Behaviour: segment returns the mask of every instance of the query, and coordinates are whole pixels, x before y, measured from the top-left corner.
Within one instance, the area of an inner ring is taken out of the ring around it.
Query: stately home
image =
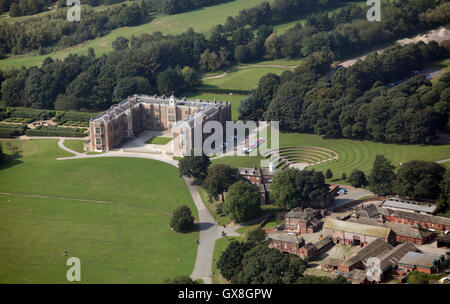
[[[162,131],[171,130],[174,137],[174,155],[182,155],[191,151],[194,145],[194,127],[209,121],[217,121],[222,124],[224,131],[226,122],[231,120],[231,105],[227,102],[219,102],[193,101],[184,99],[178,99],[174,96],[168,97],[149,96],[143,95],[134,95],[115,105],[103,113],[91,119],[90,124],[90,150],[101,152],[108,151],[117,146],[125,139],[132,137],[144,130],[160,130]],[[209,134],[201,133],[201,143]]]

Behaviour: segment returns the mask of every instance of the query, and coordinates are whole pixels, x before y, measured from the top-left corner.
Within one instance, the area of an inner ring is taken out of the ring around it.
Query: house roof
[[[413,244],[409,243],[404,243],[395,247],[380,257],[380,267],[383,272],[384,272],[389,269],[396,267],[400,259],[404,257],[408,252],[413,252],[417,251],[417,249]]]
[[[336,258],[334,258],[328,257],[323,263],[323,264],[328,265],[336,266],[337,268],[341,262],[342,261]]]
[[[399,210],[387,209],[390,215],[397,216],[399,217],[417,221],[434,223],[442,225],[450,226],[450,218],[448,218],[436,216],[426,214],[422,214],[411,212],[403,211]]]
[[[324,225],[324,229],[329,229],[341,231],[349,232],[362,235],[370,236],[387,239],[391,233],[391,229],[371,225],[356,223],[357,222],[345,221],[338,220],[336,219],[328,218]]]
[[[418,202],[418,201],[409,200],[395,197],[391,197],[382,202],[382,206],[387,207],[397,208],[414,211],[431,213],[435,211],[436,207],[436,205],[435,204]]]
[[[351,218],[350,221],[362,224],[372,225],[376,226],[383,227],[390,229],[397,235],[411,238],[420,239],[422,240],[428,237],[432,232],[421,228],[416,225],[412,225],[392,222],[380,222],[373,218],[369,218],[361,217],[359,218]]]
[[[304,243],[304,239],[301,237],[293,236],[283,233],[280,233],[276,234],[272,234],[267,237],[270,239],[286,242],[300,244]]]
[[[393,246],[392,246],[386,242],[380,239],[376,239],[364,247],[349,259],[342,262],[343,264],[351,266],[359,262],[359,261],[366,262],[368,258],[373,257],[378,257],[384,254],[393,248]]]
[[[437,236],[436,239],[438,242],[447,243],[445,244],[450,244],[450,235],[441,235],[443,236]]]
[[[398,263],[399,265],[412,266],[419,266],[428,268],[432,268],[433,266],[433,260],[438,260],[439,258],[440,257],[434,255],[415,252],[409,251],[411,252],[408,252],[400,259]]]
[[[327,246],[331,243],[333,243],[331,236],[326,236],[321,240],[316,243],[315,246],[318,251],[322,250],[323,248]]]

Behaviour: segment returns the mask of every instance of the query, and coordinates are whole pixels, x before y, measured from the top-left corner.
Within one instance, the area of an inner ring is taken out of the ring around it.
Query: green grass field
[[[268,67],[257,67],[253,68],[240,69],[231,71],[226,75],[223,78],[205,79],[202,80],[204,87],[224,89],[233,90],[250,90],[257,87],[259,82],[260,78],[268,73],[272,73],[280,75],[287,69],[282,68]],[[201,90],[202,86],[198,89]]]
[[[66,146],[68,148],[80,153],[84,153],[84,145],[85,141],[81,140],[71,140],[69,139],[64,141],[64,146]]]
[[[150,33],[159,31],[165,34],[179,34],[186,31],[190,26],[197,32],[208,34],[208,33],[215,25],[225,23],[228,16],[234,16],[238,14],[240,10],[258,5],[265,0],[235,0],[232,1],[179,14],[171,15],[159,15],[149,22],[138,26],[130,27],[122,27],[113,31],[107,35],[93,40],[84,42],[80,44],[64,50],[41,56],[19,56],[6,59],[0,60],[0,70],[8,66],[13,66],[15,67],[40,65],[46,57],[59,58],[63,58],[71,54],[82,54],[86,55],[90,47],[94,48],[95,52],[97,56],[110,52],[112,49],[112,43],[117,37],[122,36],[129,38],[133,36],[138,36],[144,33]]]
[[[144,143],[148,144],[163,145],[164,145],[171,141],[173,138],[168,137],[164,137],[156,136],[151,138]]]
[[[317,135],[294,133],[280,133],[280,146],[313,146],[326,148],[330,149],[339,154],[339,159],[337,160],[309,167],[309,168],[321,171],[332,170],[334,177],[330,180],[336,182],[343,182],[340,178],[343,172],[347,172],[347,177],[353,169],[358,169],[363,171],[369,173],[376,155],[382,154],[390,160],[397,167],[402,163],[412,160],[419,160],[434,161],[448,158],[450,155],[450,145],[432,145],[428,146],[416,145],[401,145],[380,143],[343,139],[324,139]],[[213,160],[212,163],[223,163],[235,167],[253,167],[255,163],[259,164],[258,157],[242,157],[225,157]],[[449,166],[447,162],[446,166]]]
[[[161,283],[166,279],[181,275],[189,275],[193,270],[197,249],[198,232],[179,234],[170,230],[169,223],[172,210],[183,204],[188,205],[197,219],[198,214],[184,180],[178,176],[178,170],[173,166],[152,160],[125,158],[101,158],[58,161],[54,158],[73,155],[58,148],[56,140],[31,140],[12,143],[22,147],[22,158],[9,160],[0,170],[0,283],[65,283],[68,266],[64,266],[67,258],[61,256],[61,251],[68,251],[69,255],[81,258],[81,283]],[[9,152],[6,144],[2,143],[3,150]],[[40,195],[33,197],[26,195]]]

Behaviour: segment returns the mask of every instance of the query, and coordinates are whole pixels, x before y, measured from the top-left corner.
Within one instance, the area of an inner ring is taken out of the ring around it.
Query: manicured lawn
[[[230,72],[222,78],[206,79],[202,80],[205,87],[224,89],[235,90],[250,90],[257,87],[260,78],[268,73],[272,73],[280,75],[287,70],[283,68],[265,67],[257,67],[253,68],[239,69]],[[198,89],[201,90],[201,87]]]
[[[197,249],[198,232],[179,234],[170,230],[169,223],[172,210],[183,204],[188,205],[197,219],[198,213],[183,179],[179,177],[177,168],[164,163],[151,160],[127,158],[101,158],[58,161],[54,158],[73,155],[58,148],[56,140],[31,140],[13,143],[22,146],[22,159],[11,160],[0,168],[0,192],[7,192],[15,195],[0,195],[0,283],[67,283],[65,274],[68,267],[65,263],[67,257],[62,257],[60,253],[65,250],[72,256],[80,258],[82,267],[82,283],[161,283],[166,279],[181,275],[189,275],[193,270]],[[23,194],[43,195],[48,197],[30,197]],[[2,143],[3,151],[8,151],[6,144]]]
[[[112,43],[117,37],[122,36],[130,39],[133,35],[138,36],[144,33],[150,33],[158,31],[164,34],[179,34],[186,31],[190,26],[197,32],[208,34],[215,25],[224,24],[228,16],[236,16],[240,10],[258,5],[265,0],[235,0],[232,1],[179,14],[169,15],[158,15],[148,23],[132,27],[121,27],[102,37],[88,41],[64,50],[41,56],[26,56],[16,57],[0,60],[0,69],[4,69],[7,66],[12,66],[19,67],[23,65],[26,66],[40,65],[46,57],[59,58],[63,58],[71,54],[87,54],[89,48],[93,47],[97,56],[110,52],[112,49]]]
[[[216,240],[214,248],[213,259],[212,269],[213,275],[213,283],[217,284],[221,284],[228,283],[228,281],[220,275],[220,271],[216,268],[216,263],[218,262],[223,251],[225,251],[231,242],[235,240],[240,241],[244,240],[244,238],[242,237],[224,237],[217,240]]]
[[[368,141],[362,141],[343,139],[324,139],[317,135],[294,133],[280,133],[280,146],[310,146],[321,147],[330,149],[339,154],[339,159],[330,161],[322,164],[309,167],[311,169],[325,172],[328,168],[332,171],[334,176],[330,181],[344,183],[340,178],[343,172],[347,172],[347,177],[353,169],[358,169],[363,171],[367,174],[370,172],[376,155],[381,154],[388,158],[397,167],[402,163],[412,160],[419,160],[434,161],[448,158],[450,154],[450,145],[403,145],[379,143]],[[212,163],[220,163],[227,164],[234,167],[253,167],[255,163],[259,164],[256,157],[225,157],[213,160]]]
[[[81,140],[65,140],[64,142],[64,146],[65,146],[68,148],[80,153],[84,153],[84,145],[85,141]]]
[[[226,101],[230,102],[232,110],[232,120],[238,120],[239,116],[238,108],[240,104],[240,101],[246,97],[245,95],[231,94],[233,95],[227,94],[222,94],[202,93],[190,93],[186,95],[189,99],[195,100],[198,99],[212,101],[216,98],[217,102]]]
[[[173,138],[168,137],[164,137],[156,136],[157,137],[153,137],[144,143],[148,144],[163,145],[164,145],[171,141]]]

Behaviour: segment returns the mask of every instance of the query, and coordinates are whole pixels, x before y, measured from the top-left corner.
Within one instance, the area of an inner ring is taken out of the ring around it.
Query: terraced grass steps
[[[307,166],[319,164],[333,160],[339,159],[339,156],[337,153],[330,149],[320,147],[310,146],[289,146],[287,147],[282,147],[278,149],[273,149],[266,151],[263,155],[265,158],[270,157],[270,163],[273,168],[281,169],[287,167],[291,164],[300,163],[306,163]]]

